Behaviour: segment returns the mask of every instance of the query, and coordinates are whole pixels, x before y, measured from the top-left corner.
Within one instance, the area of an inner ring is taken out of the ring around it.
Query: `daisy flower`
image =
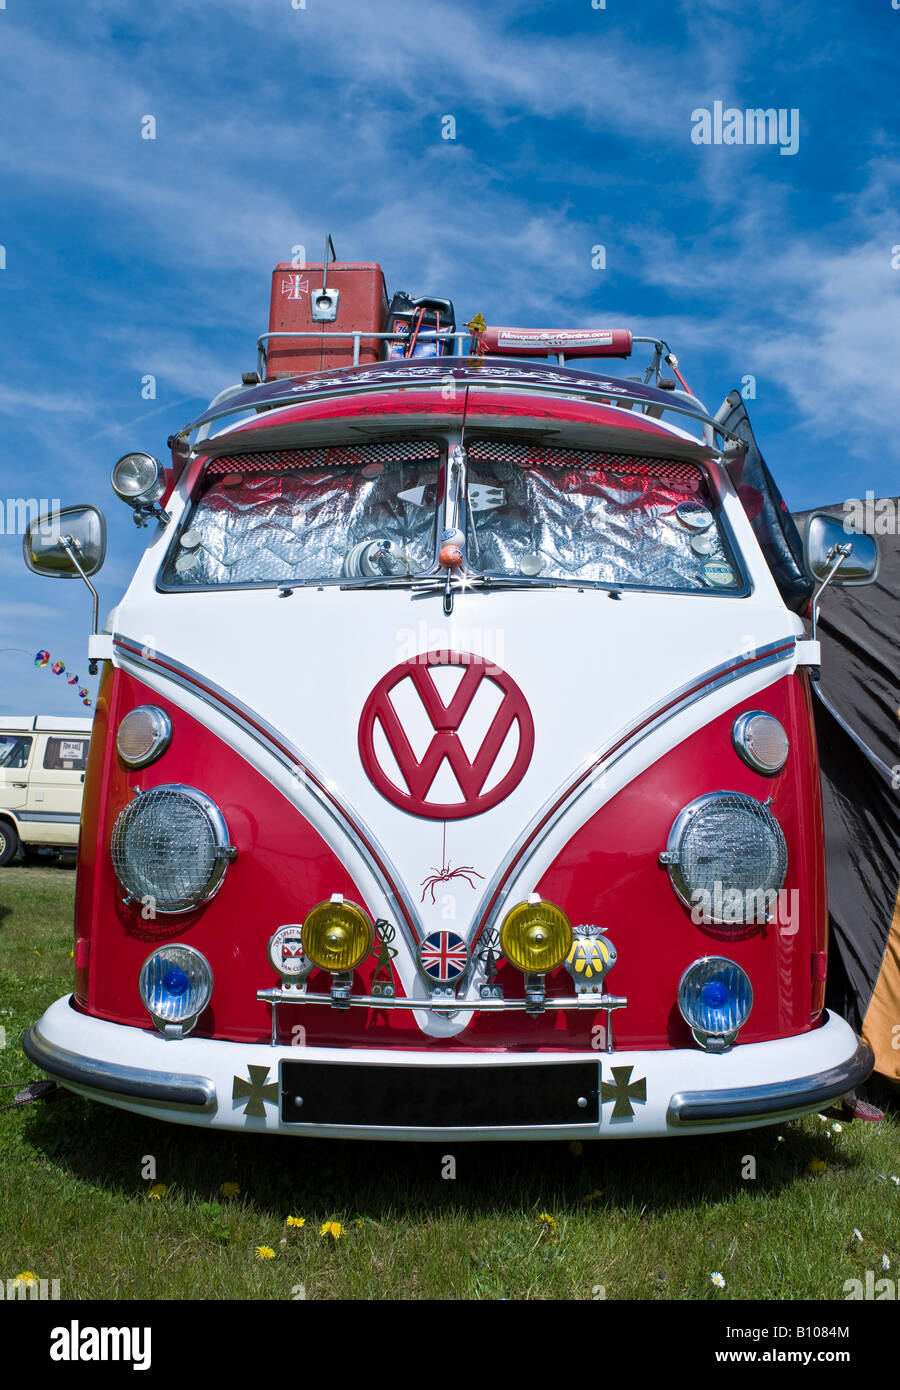
[[[886,1254],[882,1254],[882,1269],[886,1271],[890,1270],[890,1259]]]
[[[723,1275],[719,1272],[713,1272],[710,1276],[711,1280],[716,1287],[721,1288],[725,1288],[725,1281]]]

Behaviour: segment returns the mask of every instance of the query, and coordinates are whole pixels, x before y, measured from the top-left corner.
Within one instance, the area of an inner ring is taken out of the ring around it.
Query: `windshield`
[[[416,574],[434,564],[440,457],[439,443],[426,440],[239,456],[216,460],[207,471],[205,492],[192,509],[164,568],[163,579],[168,585],[187,587],[328,581]]]
[[[223,456],[209,463],[197,497],[168,551],[161,577],[166,588],[186,589],[414,579],[430,572],[442,583],[437,560],[437,533],[443,528],[446,444],[438,440],[406,440]],[[468,572],[518,582],[576,583],[675,591],[740,591],[743,581],[702,471],[693,463],[522,443],[522,435],[467,440],[466,489],[459,509]]]
[[[659,589],[735,589],[741,583],[699,468],[690,464],[482,439],[470,444],[468,478],[469,517],[467,555],[472,568],[493,575],[514,575]]]

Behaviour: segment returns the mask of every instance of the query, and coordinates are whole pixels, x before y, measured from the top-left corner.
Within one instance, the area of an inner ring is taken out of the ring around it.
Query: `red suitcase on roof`
[[[374,263],[345,263],[330,261],[325,268],[322,263],[308,263],[300,267],[287,263],[279,264],[273,274],[269,331],[275,333],[350,334],[357,329],[373,333],[383,331],[388,307],[384,276],[381,266]],[[267,345],[266,379],[350,365],[354,363],[354,341],[352,337],[317,336],[308,338],[269,338]],[[379,340],[372,338],[361,338],[358,362],[371,363],[379,360]]]

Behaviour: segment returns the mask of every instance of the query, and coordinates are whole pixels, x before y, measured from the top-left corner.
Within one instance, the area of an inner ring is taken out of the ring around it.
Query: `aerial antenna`
[[[460,447],[465,448],[465,439],[464,439],[467,416],[469,397],[469,391],[470,387],[467,382],[465,389],[464,405],[460,430]]]

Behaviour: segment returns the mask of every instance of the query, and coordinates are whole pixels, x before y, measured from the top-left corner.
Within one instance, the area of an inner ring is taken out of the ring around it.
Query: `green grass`
[[[712,1138],[586,1144],[578,1154],[565,1143],[505,1145],[385,1145],[216,1134],[142,1119],[65,1093],[64,1099],[0,1113],[0,1279],[28,1270],[61,1282],[62,1298],[291,1299],[303,1285],[307,1299],[536,1298],[607,1299],[843,1299],[843,1283],[890,1258],[892,1279],[900,1275],[900,1189],[889,1178],[900,1173],[900,1127],[895,1109],[883,1125],[846,1124],[839,1135],[817,1117],[776,1128]],[[0,1055],[0,1104],[38,1074],[20,1051],[21,1035],[47,1004],[70,987],[72,870],[27,867],[0,871],[0,1020],[8,1039]],[[169,1188],[162,1200],[151,1200],[141,1171],[149,1155],[156,1160],[156,1180]],[[322,1222],[340,1220],[348,1234],[337,1242],[318,1234]],[[456,1179],[441,1178],[445,1154],[456,1156]],[[756,1157],[756,1180],[741,1178],[745,1155]],[[239,1195],[227,1199],[219,1190],[225,1181],[239,1184]],[[303,1229],[287,1231],[286,1216],[305,1217]],[[276,1258],[261,1262],[255,1247],[271,1246]],[[713,1270],[724,1274],[724,1291],[710,1284]],[[555,1231],[537,1221],[543,1211],[555,1218]],[[808,1165],[818,1158],[828,1165],[817,1177]]]

